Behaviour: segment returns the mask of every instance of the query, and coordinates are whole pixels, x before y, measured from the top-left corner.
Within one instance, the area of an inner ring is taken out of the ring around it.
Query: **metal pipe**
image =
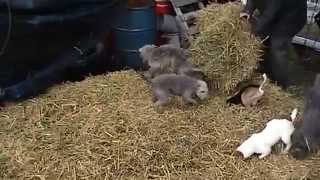
[[[292,43],[301,45],[306,46],[312,48],[317,51],[320,51],[320,42],[313,40],[298,36],[295,36],[292,41]]]

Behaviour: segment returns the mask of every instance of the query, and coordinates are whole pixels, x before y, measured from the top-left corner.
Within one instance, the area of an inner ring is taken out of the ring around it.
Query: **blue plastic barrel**
[[[157,28],[156,19],[156,15],[154,9],[154,4],[150,3],[142,7],[130,7],[125,3],[120,3],[115,7],[114,12],[114,21],[112,27],[113,36],[114,40],[114,48],[117,59],[121,61],[122,65],[129,67],[129,68],[138,69],[142,67],[142,61],[139,54],[138,49],[146,44],[155,44],[156,38],[156,26]]]

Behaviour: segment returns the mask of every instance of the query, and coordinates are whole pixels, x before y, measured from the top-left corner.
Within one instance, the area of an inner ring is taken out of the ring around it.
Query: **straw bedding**
[[[142,179],[153,178],[176,179],[304,179],[319,177],[320,161],[319,155],[304,161],[297,161],[288,156],[275,151],[264,160],[258,160],[257,157],[244,161],[234,154],[236,147],[252,133],[261,130],[267,121],[273,118],[288,116],[294,107],[302,108],[302,100],[282,91],[271,83],[267,83],[265,96],[257,107],[246,109],[240,106],[229,106],[225,103],[227,95],[213,96],[196,107],[184,105],[180,98],[173,98],[172,103],[160,111],[153,108],[151,100],[150,86],[135,71],[122,71],[88,78],[80,83],[68,83],[53,88],[47,93],[39,97],[0,110],[0,177],[4,179],[119,179]],[[257,45],[249,43],[248,37],[229,29],[235,24],[222,26],[219,31],[230,31],[231,40],[224,44],[217,37],[225,39],[226,35],[217,34],[209,35],[205,30],[197,42],[206,42],[210,44],[198,43],[199,47],[193,46],[194,55],[205,62],[202,67],[209,76],[219,80],[223,92],[228,92],[238,83],[251,76],[258,56]],[[237,6],[225,5],[226,20],[231,17],[230,12],[237,13]],[[239,48],[243,39],[246,48],[253,49],[245,52]],[[223,50],[213,51],[214,43]],[[232,59],[239,60],[238,67],[233,64]],[[229,69],[223,69],[222,64],[224,60]],[[212,22],[223,22],[223,20],[212,20]],[[218,72],[212,71],[212,67],[216,68]],[[207,9],[208,13],[216,10]],[[229,48],[222,49],[227,44]],[[235,71],[230,67],[236,67]],[[221,62],[217,63],[218,58]]]
[[[260,41],[252,35],[250,35],[250,31],[248,23],[246,21],[239,18],[241,6],[233,3],[228,3],[224,4],[211,4],[199,14],[198,24],[200,33],[191,45],[192,62],[201,67],[209,79],[210,86],[218,92],[231,95],[239,83],[249,79],[257,68],[262,53],[261,49],[262,45]]]
[[[295,106],[301,106],[301,101],[284,93],[278,88],[270,84],[266,88],[266,95],[262,102],[257,108],[245,109],[240,106],[226,106],[224,97],[212,97],[198,106],[186,106],[178,98],[172,99],[172,103],[161,112],[152,107],[149,85],[136,73],[132,71],[122,71],[103,76],[92,77],[78,83],[68,84],[53,88],[46,95],[3,109],[0,113],[0,160],[1,166],[0,171],[1,177],[47,179],[107,179],[136,177],[141,179],[161,177],[165,178],[220,179],[282,179],[307,177],[309,172],[317,173],[316,164],[320,159],[304,161],[295,161],[290,157],[275,152],[264,160],[257,160],[256,156],[252,160],[244,161],[234,155],[234,150],[249,134],[262,128],[268,119],[281,116],[287,116]]]

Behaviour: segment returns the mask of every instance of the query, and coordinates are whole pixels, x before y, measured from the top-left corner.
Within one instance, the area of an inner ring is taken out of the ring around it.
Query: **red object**
[[[155,9],[156,15],[160,16],[166,14],[171,14],[173,12],[173,8],[170,2],[171,1],[163,0],[156,0],[155,5]]]
[[[167,15],[175,13],[174,12],[174,10],[170,1],[168,0],[155,0],[155,12],[157,16],[162,16],[167,14]],[[165,44],[166,44],[167,40],[167,39],[162,37],[162,36],[164,33],[159,31],[157,34],[156,39],[155,45],[158,46]]]

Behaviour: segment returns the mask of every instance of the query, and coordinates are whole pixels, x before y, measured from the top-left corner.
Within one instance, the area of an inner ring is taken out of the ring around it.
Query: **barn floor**
[[[180,100],[173,103],[162,112],[157,111],[152,105],[149,87],[137,73],[132,71],[125,72],[115,72],[105,76],[91,77],[81,82],[56,86],[43,96],[8,107],[0,111],[0,179],[31,179],[35,180],[58,179],[183,179],[264,179],[272,180],[311,179],[319,177],[319,154],[304,161],[298,161],[287,155],[280,153],[278,148],[267,158],[260,160],[255,156],[247,160],[243,160],[235,154],[235,149],[249,134],[262,128],[268,119],[285,115],[295,107],[301,104],[299,100],[270,83],[265,86],[266,96],[259,106],[247,109],[240,106],[229,106],[225,104],[225,97],[213,96],[198,106],[185,106]]]
[[[149,88],[135,72],[116,72],[112,75],[91,77],[83,81],[54,87],[46,95],[6,108],[0,112],[0,178],[9,179],[31,179],[35,180],[58,179],[229,179],[264,179],[273,180],[305,179],[316,180],[320,175],[319,154],[306,161],[297,161],[289,156],[280,154],[279,148],[264,160],[259,160],[255,157],[249,160],[242,160],[234,155],[234,148],[252,132],[262,128],[267,120],[271,118],[285,115],[300,101],[269,83],[266,88],[267,98],[260,104],[259,108],[245,109],[239,106],[229,107],[225,105],[225,99],[220,97],[213,97],[202,105],[194,107],[187,107],[178,102],[161,113],[154,110],[151,104],[151,98]],[[298,87],[308,87],[320,65],[320,55],[314,51],[308,55],[307,50],[297,46],[301,58],[291,66],[291,70],[296,70],[292,75]]]

